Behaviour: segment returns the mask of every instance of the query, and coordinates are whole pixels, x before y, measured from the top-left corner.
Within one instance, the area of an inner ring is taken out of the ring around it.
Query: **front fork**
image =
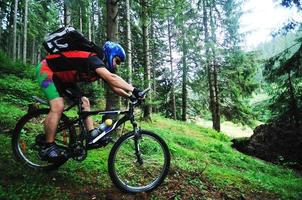
[[[141,138],[140,129],[138,127],[136,122],[134,121],[132,121],[132,123],[134,130],[134,141],[135,149],[135,153],[137,160],[137,162],[141,165],[143,164],[143,160],[141,154],[139,143],[139,142]]]

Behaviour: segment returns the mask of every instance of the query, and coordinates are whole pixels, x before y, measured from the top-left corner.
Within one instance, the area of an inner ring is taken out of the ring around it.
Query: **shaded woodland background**
[[[301,113],[301,70],[300,63],[301,41],[299,34],[299,22],[288,22],[282,30],[275,30],[275,40],[259,46],[258,51],[245,52],[242,48],[243,34],[239,34],[239,19],[242,14],[241,8],[243,1],[228,0],[220,1],[205,0],[201,1],[164,1],[160,0],[152,1],[116,1],[112,0],[102,1],[92,0],[68,1],[58,0],[48,1],[16,0],[14,1],[1,1],[1,15],[0,38],[2,52],[14,60],[18,60],[26,64],[37,64],[44,56],[45,52],[41,45],[45,35],[61,26],[72,25],[85,35],[89,39],[101,46],[107,40],[117,41],[123,45],[127,52],[127,61],[120,73],[128,81],[141,88],[152,86],[153,92],[145,109],[144,116],[150,118],[150,112],[159,112],[170,118],[184,120],[197,116],[213,120],[213,129],[220,131],[221,120],[229,120],[255,126],[257,120],[263,122],[280,119],[296,126],[300,125]],[[107,109],[117,107],[120,101],[111,97],[111,93],[105,89]],[[301,10],[300,1],[283,1],[278,2],[286,7],[295,6]],[[101,97],[100,91],[89,90],[93,95]],[[255,100],[255,97],[263,95],[268,97]]]

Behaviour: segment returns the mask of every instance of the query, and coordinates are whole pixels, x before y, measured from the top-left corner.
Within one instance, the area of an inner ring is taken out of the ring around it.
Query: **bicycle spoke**
[[[118,181],[118,183],[122,189],[125,189],[129,191],[146,191],[151,189],[157,186],[163,179],[165,175],[169,161],[167,154],[167,149],[164,148],[161,142],[160,142],[154,137],[148,134],[142,134],[140,138],[137,141],[139,153],[139,157],[136,155],[135,146],[135,142],[134,135],[125,139],[118,147],[115,152],[113,163],[114,162],[113,168],[114,176]],[[138,162],[140,157],[142,162]]]

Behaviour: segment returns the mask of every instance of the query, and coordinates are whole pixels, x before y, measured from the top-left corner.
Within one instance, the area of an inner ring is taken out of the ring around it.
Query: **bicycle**
[[[43,139],[45,140],[43,125],[45,118],[49,112],[49,108],[38,108],[29,110],[18,122],[14,130],[12,137],[12,144],[13,152],[17,160],[34,169],[45,171],[56,169],[62,165],[71,158],[77,161],[83,161],[87,156],[87,151],[93,149],[99,148],[107,146],[110,141],[114,143],[110,151],[108,162],[108,171],[111,179],[115,186],[124,191],[132,193],[143,192],[150,192],[159,186],[164,180],[168,173],[170,165],[170,153],[167,145],[163,139],[155,133],[140,129],[135,121],[134,108],[141,104],[143,100],[139,100],[129,103],[128,110],[123,111],[119,110],[109,111],[82,111],[82,105],[81,96],[77,95],[73,95],[70,91],[66,91],[72,95],[73,103],[64,110],[56,132],[56,142],[59,147],[65,149],[66,154],[66,158],[54,163],[40,160],[38,153],[43,145]],[[87,145],[88,132],[85,127],[84,121],[87,116],[100,115],[102,116],[107,114],[114,115],[124,115],[112,125],[109,130],[105,131],[100,135],[94,145]],[[133,130],[119,137],[116,141],[108,140],[109,134],[128,121],[132,124]],[[73,120],[68,117],[64,113],[77,106],[78,111],[77,116]],[[46,101],[37,97],[33,97],[37,102],[48,105]],[[149,89],[143,91],[143,96],[147,93]]]

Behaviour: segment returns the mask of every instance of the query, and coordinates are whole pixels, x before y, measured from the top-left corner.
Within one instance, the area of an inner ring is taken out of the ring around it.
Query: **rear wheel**
[[[49,109],[38,109],[28,113],[21,118],[18,122],[14,130],[12,138],[12,149],[15,156],[17,160],[32,168],[40,170],[52,170],[56,169],[67,161],[67,158],[55,163],[52,163],[45,161],[40,160],[38,154],[43,145],[44,133],[44,126],[45,120],[49,112]],[[63,114],[59,123],[56,134],[56,139],[55,141],[60,147],[68,149],[66,148],[73,142],[75,130],[73,125],[71,125],[70,121],[67,116]]]
[[[114,145],[110,153],[108,162],[109,174],[114,184],[120,189],[124,191],[133,193],[140,192],[148,192],[158,187],[164,180],[168,172],[170,164],[170,155],[168,147],[162,138],[152,132],[146,131],[141,131],[138,137],[132,132],[126,134],[119,139]]]

